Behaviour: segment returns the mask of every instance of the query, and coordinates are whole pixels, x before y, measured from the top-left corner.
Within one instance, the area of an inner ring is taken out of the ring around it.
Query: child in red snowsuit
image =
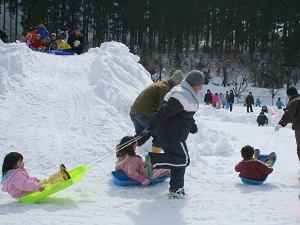
[[[273,172],[273,168],[272,167],[274,164],[276,159],[276,155],[275,153],[271,153],[268,157],[264,159],[264,161],[259,160],[260,158],[259,154],[259,150],[254,150],[254,148],[248,145],[242,148],[241,153],[243,160],[235,166],[235,171],[239,173],[239,176],[245,178],[257,181],[262,181],[266,180],[267,176]]]

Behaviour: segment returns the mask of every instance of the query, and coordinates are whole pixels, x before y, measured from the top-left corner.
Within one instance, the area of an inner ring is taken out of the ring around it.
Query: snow
[[[189,196],[184,200],[168,200],[166,196],[168,189],[168,183],[148,188],[120,188],[112,185],[110,173],[114,166],[114,147],[122,136],[134,133],[128,114],[132,101],[144,87],[150,84],[150,74],[138,63],[139,58],[129,52],[127,47],[119,43],[110,42],[79,56],[62,57],[33,52],[23,44],[0,44],[0,157],[3,158],[8,151],[19,151],[24,155],[26,166],[31,175],[43,178],[55,171],[59,164],[63,161],[69,169],[83,163],[90,164],[91,170],[84,181],[76,186],[62,192],[42,203],[34,205],[22,205],[16,202],[5,193],[0,192],[0,225],[55,225],[61,224],[74,225],[79,224],[97,225],[101,224],[154,225],[162,224],[187,225],[248,225],[252,224],[275,225],[295,225],[300,223],[299,182],[297,178],[299,168],[296,155],[296,146],[293,132],[290,127],[283,129],[278,133],[274,133],[274,126],[282,113],[274,108],[270,114],[271,126],[258,128],[255,121],[260,109],[256,108],[254,114],[247,114],[243,106],[236,106],[232,113],[222,109],[218,110],[202,104],[196,116],[199,132],[189,137],[188,144],[192,161],[186,175],[186,190]],[[269,178],[265,185],[256,187],[242,185],[233,170],[234,165],[240,160],[240,148],[248,143],[267,152],[275,151],[278,155],[275,171]],[[140,151],[141,155],[149,147],[145,146]]]

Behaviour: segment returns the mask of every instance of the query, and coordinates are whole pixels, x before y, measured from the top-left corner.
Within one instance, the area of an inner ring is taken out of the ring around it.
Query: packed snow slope
[[[157,225],[161,224],[184,225],[248,225],[252,224],[273,225],[298,225],[300,221],[300,204],[298,198],[300,184],[297,177],[299,168],[296,158],[296,147],[292,130],[287,128],[274,135],[274,126],[282,113],[274,109],[270,118],[272,122],[269,127],[257,128],[255,121],[259,108],[252,114],[246,114],[243,106],[237,106],[232,113],[222,110],[218,110],[202,105],[196,116],[199,132],[191,136],[188,142],[192,161],[186,175],[186,190],[189,196],[184,200],[168,200],[166,196],[168,188],[168,183],[148,188],[120,188],[112,185],[110,174],[114,166],[114,147],[122,136],[134,133],[128,114],[132,102],[141,90],[151,83],[148,72],[138,63],[139,58],[131,54],[126,46],[112,41],[83,55],[66,57],[49,55],[32,51],[22,44],[0,44],[0,155],[2,160],[8,151],[19,151],[24,155],[26,167],[32,175],[43,178],[54,172],[60,163],[65,163],[67,167],[71,168],[83,163],[90,165],[91,170],[87,177],[80,184],[62,192],[42,203],[34,205],[21,205],[4,193],[0,193],[0,225],[7,225],[97,225],[101,224],[128,225]],[[240,160],[240,148],[246,144],[251,144],[268,152],[276,151],[278,155],[275,171],[264,186],[253,187],[242,185],[233,170],[234,165]],[[148,147],[138,150],[142,155]]]

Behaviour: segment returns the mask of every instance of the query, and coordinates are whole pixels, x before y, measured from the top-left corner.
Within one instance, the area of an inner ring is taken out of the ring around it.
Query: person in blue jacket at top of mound
[[[265,181],[269,174],[273,173],[273,168],[272,168],[276,160],[276,155],[273,151],[271,154],[267,155],[260,155],[260,151],[258,149],[254,150],[254,148],[248,145],[246,146],[245,146],[241,149],[241,153],[243,160],[236,165],[235,170],[237,172],[238,172],[240,177],[256,181]]]

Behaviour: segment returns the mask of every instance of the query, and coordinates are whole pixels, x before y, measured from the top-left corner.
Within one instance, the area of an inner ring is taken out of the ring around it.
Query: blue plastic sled
[[[249,185],[262,185],[263,184],[265,180],[261,181],[249,179],[244,177],[240,177],[242,182],[243,183]]]
[[[251,179],[243,177],[240,176],[240,178],[243,184],[252,185],[262,185],[265,181],[267,179],[260,181]],[[269,159],[269,155],[260,155],[258,159],[259,160],[263,162],[267,162]],[[274,163],[275,165],[276,160]]]
[[[142,184],[134,180],[133,180],[126,175],[123,171],[119,170],[112,172],[112,178],[113,182],[116,186],[120,186],[124,187],[129,186],[142,186]],[[150,185],[153,185],[158,184],[164,182],[167,178],[168,180],[168,176],[163,176],[165,177],[162,177],[155,179],[151,181]]]
[[[48,52],[49,54],[60,55],[64,56],[75,55],[73,54],[75,53],[66,51],[58,50],[51,50]]]

